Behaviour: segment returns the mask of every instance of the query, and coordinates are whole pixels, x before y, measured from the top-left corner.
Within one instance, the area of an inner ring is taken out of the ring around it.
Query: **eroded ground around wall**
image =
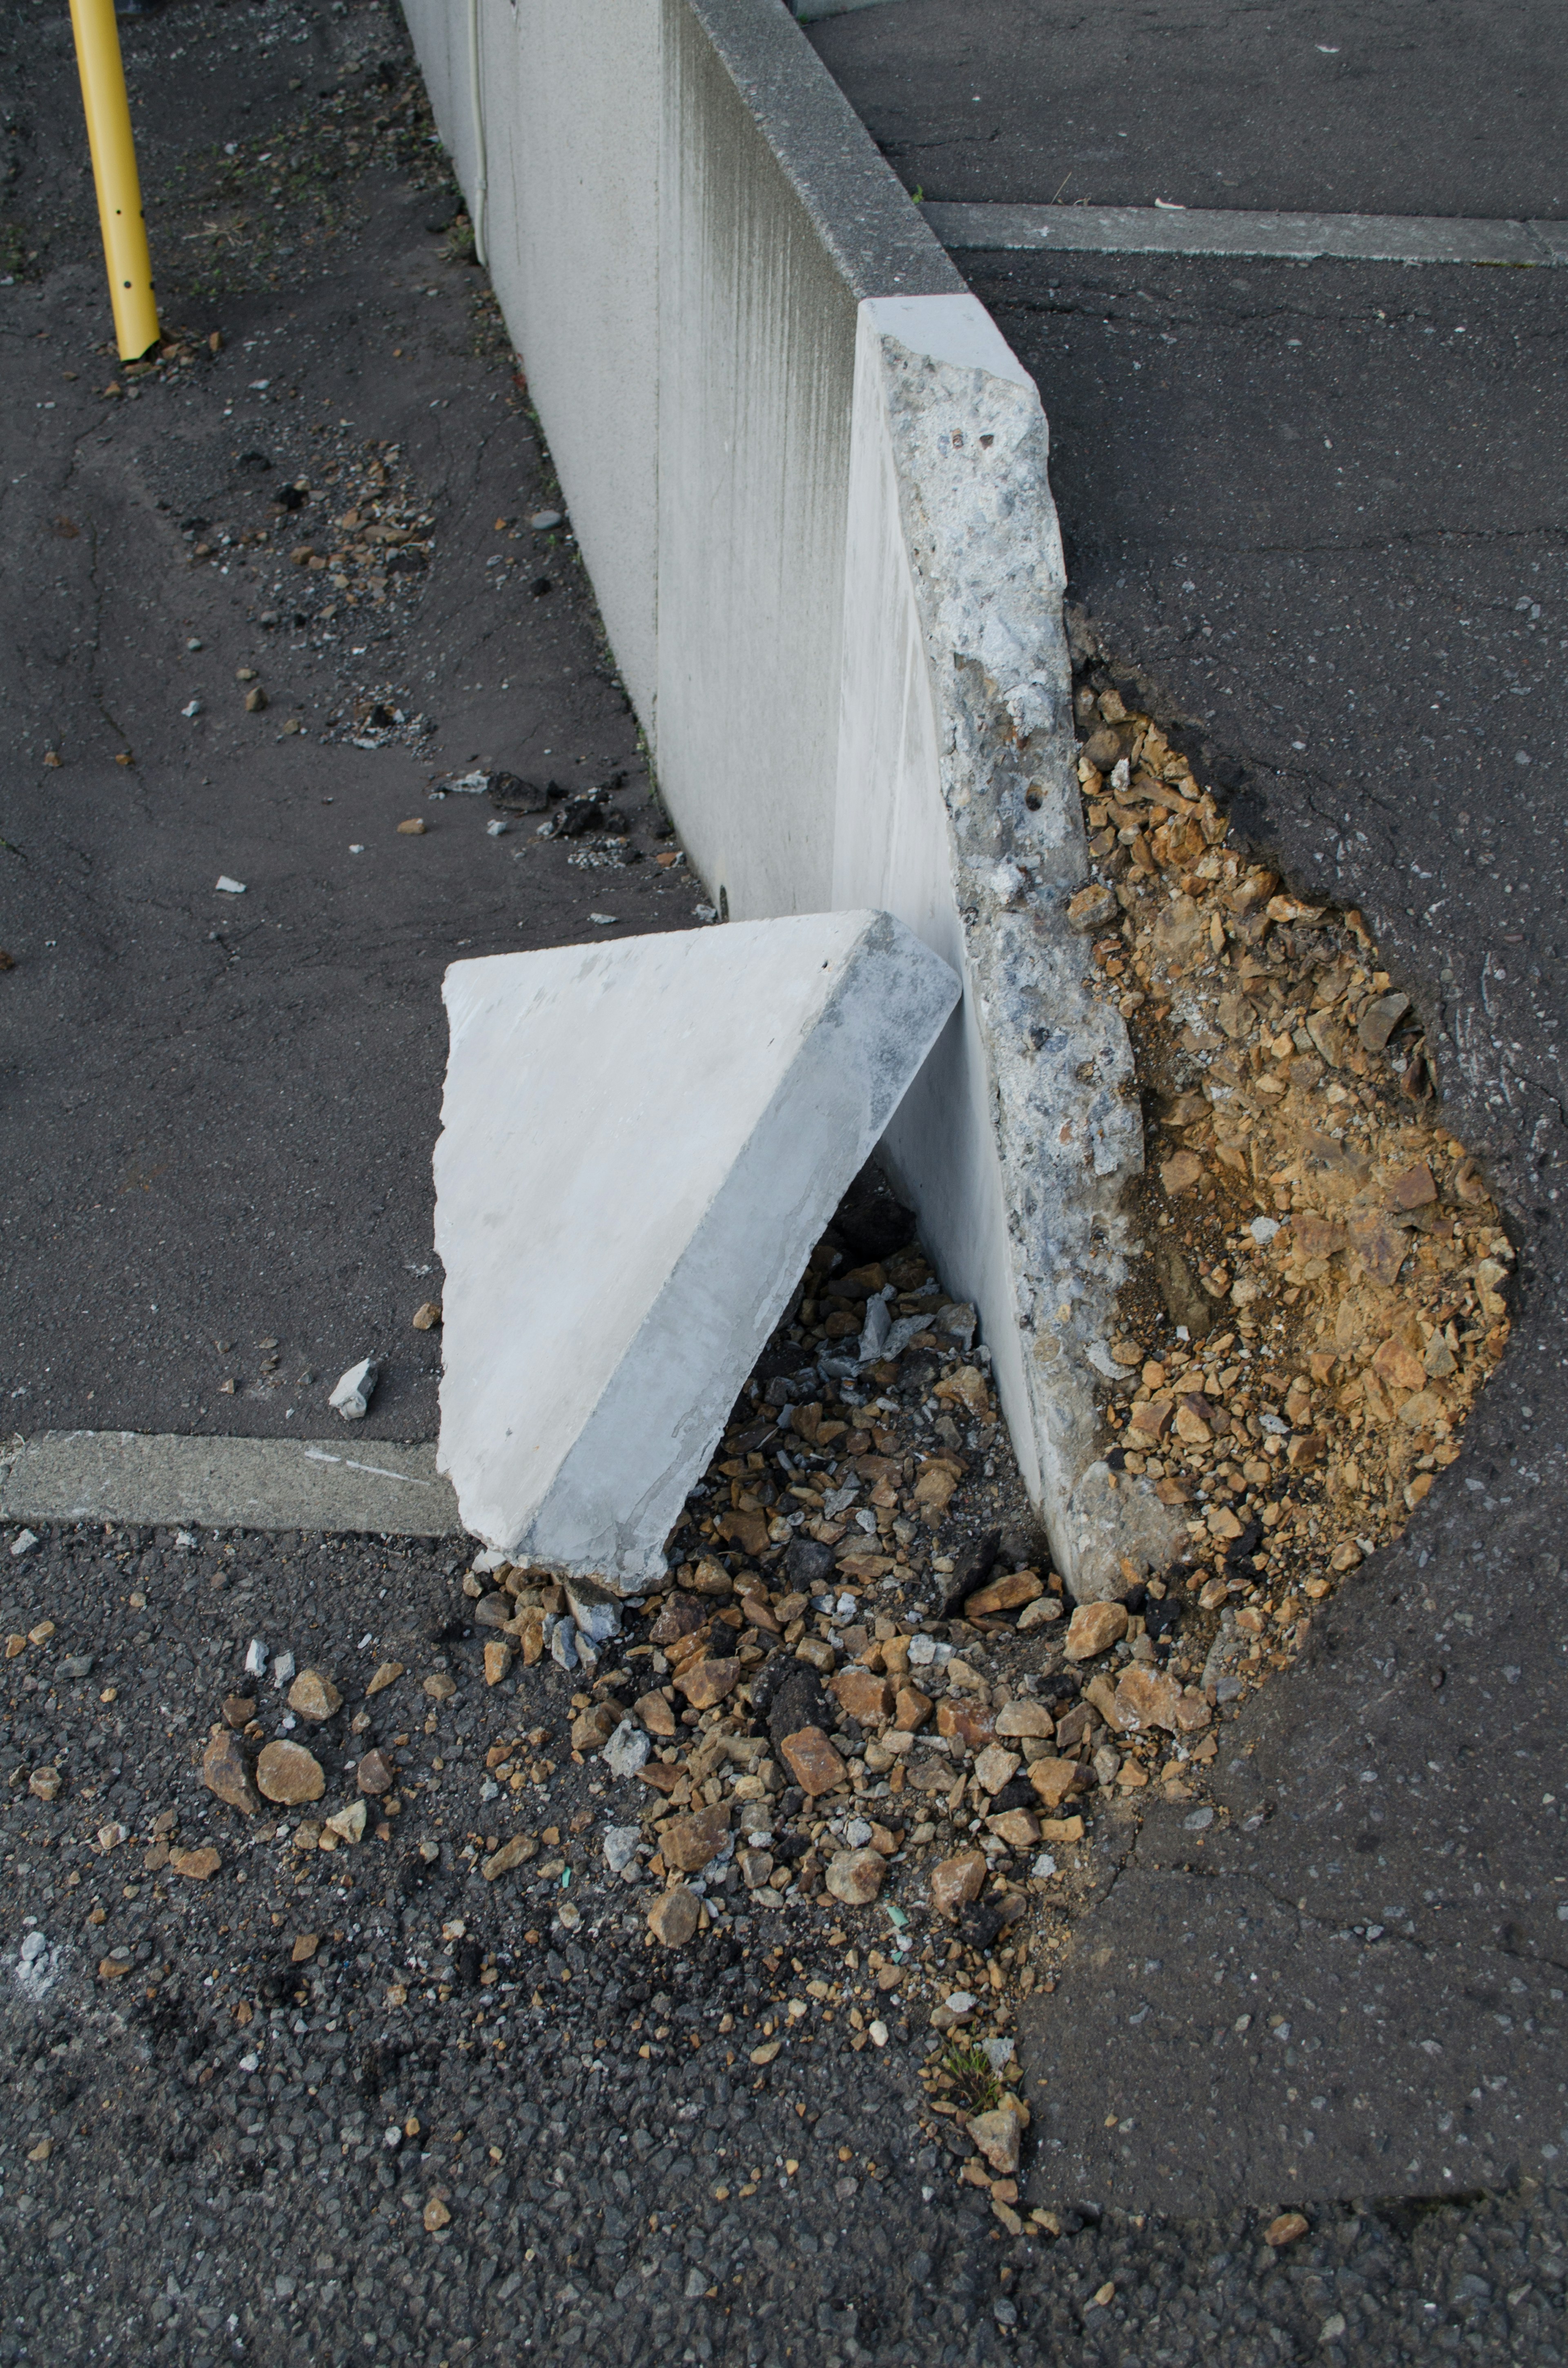
[[[1237,874],[1184,885],[1171,840],[1199,821],[1162,758],[1135,794],[1132,734],[1089,788],[1100,860],[1119,865],[1088,956],[1128,1012],[1149,1088],[1145,1237],[1163,1252],[1144,1315],[1168,1314],[1175,1292],[1216,1320],[1180,1362],[1130,1320],[1122,1452],[1210,1533],[1274,1548],[1256,1601],[1226,1593],[1243,1683],[1327,1585],[1290,1681],[1267,1683],[1215,1781],[1215,1828],[1153,1798],[1090,1931],[1029,2018],[1040,2080],[1037,2202],[1087,2192],[1177,2213],[1218,2193],[1446,2192],[1550,2167],[1563,2142],[1549,2042],[1562,2001],[1559,1662],[1562,1110],[1560,775],[1564,746],[1560,271],[1014,251],[966,244],[954,256],[1041,391],[1081,665],[1221,800]],[[1562,193],[1527,144],[1483,135],[1519,103],[1521,17],[1443,50],[1408,39],[1402,16],[1252,21],[1216,0],[1177,28],[1112,10],[1071,25],[1036,6],[912,0],[825,20],[811,36],[911,191],[972,210],[953,233],[981,238],[985,207],[1061,208],[1050,234],[1070,240],[1074,206],[1141,209],[1153,246],[1186,208],[1315,209],[1328,215],[1561,216]],[[1249,1469],[1322,1433],[1303,1522],[1266,1525]],[[1395,1309],[1358,1250],[1424,1182]],[[1495,1367],[1451,1465],[1440,1428],[1467,1364]],[[1383,1004],[1402,1087],[1381,1118],[1361,1100]],[[1489,1345],[1491,1264],[1517,1270],[1506,1354]],[[1367,1559],[1336,1583],[1328,1509],[1353,1519],[1338,1550]],[[1488,1247],[1481,1184],[1516,1255]],[[1121,735],[1115,706],[1085,722]]]
[[[1334,2214],[1151,2236],[1085,2199],[1030,2209],[1023,2194],[1049,2080],[1026,2101],[1017,2045],[1020,2007],[1046,1996],[1138,1848],[1144,1795],[1177,1811],[1194,1850],[1223,1836],[1237,1696],[1285,1669],[1289,1649],[1245,1657],[1256,1604],[1335,1559],[1309,1459],[1268,1458],[1257,1486],[1295,1547],[1202,1524],[1185,1564],[1125,1603],[1067,1611],[1005,1447],[970,1309],[945,1297],[895,1201],[869,1177],[838,1212],[674,1539],[674,1584],[606,1635],[587,1598],[440,1545],[63,1529],[9,1561],[7,1742],[13,2042],[28,2100],[15,2237],[25,2246],[39,2209],[78,2213],[108,2125],[77,2110],[113,2079],[117,2149],[127,2126],[190,2184],[199,2248],[169,2227],[157,2300],[112,2280],[80,2301],[168,2347],[207,2324],[284,2355],[347,2325],[399,2356],[449,2357],[508,2328],[540,2349],[608,2357],[676,2333],[702,2358],[790,2358],[803,2307],[843,2358],[1050,2357],[1063,2340],[1112,2358],[1141,2292],[1190,2280],[1193,2248],[1269,2289],[1271,2312],[1307,2340],[1346,2259],[1405,2280],[1414,2343],[1437,2260],[1454,2281],[1453,2230]],[[1192,1500],[1244,1503],[1185,1440]],[[345,2244],[338,2181],[357,2182],[356,2235]],[[1127,1320],[1176,1334],[1146,1299]],[[1148,726],[1119,726],[1149,759]],[[1517,2247],[1502,2216],[1485,2242]]]

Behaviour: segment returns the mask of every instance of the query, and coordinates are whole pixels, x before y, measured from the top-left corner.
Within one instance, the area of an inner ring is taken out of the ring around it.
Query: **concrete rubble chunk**
[[[510,1556],[627,1592],[665,1573],[664,1544],[838,1199],[875,1146],[959,998],[959,981],[948,965],[892,916],[858,909],[463,962],[446,973],[451,1039],[437,1167],[436,1247],[446,1273],[439,1468],[452,1479],[467,1529]]]
[[[205,1748],[202,1764],[202,1782],[217,1797],[248,1816],[257,1813],[262,1804],[256,1789],[250,1763],[238,1737],[231,1732],[213,1736]]]
[[[886,1873],[885,1861],[874,1849],[862,1848],[836,1850],[829,1861],[825,1880],[828,1893],[848,1906],[867,1905],[878,1897]]]
[[[261,1793],[271,1801],[287,1805],[296,1805],[321,1798],[325,1787],[324,1770],[313,1755],[303,1747],[286,1740],[274,1740],[265,1745],[256,1762],[256,1780]]]
[[[368,1413],[369,1403],[379,1379],[379,1366],[374,1359],[366,1358],[344,1372],[330,1395],[329,1404],[346,1420],[362,1419]]]
[[[638,1845],[642,1837],[642,1827],[636,1825],[608,1826],[603,1834],[603,1853],[606,1865],[609,1873],[617,1874],[634,1862]]]
[[[567,1576],[563,1587],[571,1610],[578,1640],[585,1639],[593,1647],[601,1647],[620,1632],[621,1611],[619,1599],[586,1577]]]
[[[656,1941],[667,1948],[682,1948],[692,1939],[698,1929],[701,1910],[699,1896],[685,1884],[677,1884],[664,1894],[648,1912],[648,1928]]]

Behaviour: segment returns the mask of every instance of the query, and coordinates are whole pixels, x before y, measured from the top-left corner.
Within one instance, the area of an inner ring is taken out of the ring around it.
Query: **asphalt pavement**
[[[1413,313],[1403,370],[1269,441],[1281,383],[1339,385],[1338,363],[1254,320],[1250,269],[1238,339],[1187,399],[1148,268],[1056,266],[1046,287],[1110,293],[1064,313],[1014,257],[966,260],[1042,380],[1086,666],[1150,687],[1292,876],[1360,901],[1452,1046],[1451,1121],[1485,1152],[1520,1242],[1525,1286],[1508,1360],[1400,1550],[1343,1595],[1308,1665],[1230,1730],[1216,1823],[1198,1839],[1149,1818],[1029,2042],[1037,2106],[1031,2199],[1062,2231],[1017,2234],[959,2181],[919,2123],[909,2066],[803,2005],[814,2046],[755,2068],[723,2044],[796,1984],[784,1951],[709,1936],[667,1955],[585,1865],[576,1804],[599,1781],[562,1749],[562,1858],[592,1890],[576,1922],[484,1884],[464,1807],[489,1733],[518,1721],[492,1689],[445,1544],[56,1525],[6,1570],[0,2047],[14,2100],[0,2161],[1,2357],[421,2361],[498,2356],[764,2367],[1562,2359],[1568,2215],[1552,2170],[1561,2144],[1557,1087],[1547,776],[1561,560],[1545,354],[1551,290],[1524,274],[1458,314],[1489,347],[1468,447],[1432,393],[1458,326]],[[341,1362],[389,1343],[387,1392],[367,1429],[428,1436],[437,1360],[407,1326],[430,1293],[428,1150],[444,1042],[437,988],[452,953],[685,924],[696,894],[658,831],[569,529],[415,99],[396,21],[381,8],[184,0],[124,22],[166,314],[189,352],[139,385],[103,352],[98,269],[64,24],[12,26],[6,189],[9,1401],[17,1428],[292,1429]],[[302,1855],[221,1812],[194,1763],[250,1637],[342,1661],[359,1685],[377,1652],[451,1673],[451,1691],[367,1702],[366,1745],[405,1716],[430,1854]],[[563,790],[623,773],[632,866],[572,864],[583,843],[435,786],[474,766],[556,778]],[[1426,457],[1352,543],[1346,513],[1318,515],[1346,407],[1381,432],[1392,382]],[[1508,204],[1549,212],[1550,145],[1516,110]],[[1475,617],[1435,729],[1424,653],[1436,619]],[[1517,512],[1499,532],[1483,464],[1516,392]],[[1197,293],[1182,361],[1196,366],[1223,277],[1163,265]],[[932,5],[873,7],[818,30],[892,39]],[[362,539],[394,517],[426,566],[392,569]],[[1346,632],[1306,648],[1336,565]],[[531,1674],[552,1731],[574,1707],[550,1666]],[[172,1857],[212,1833],[221,1875]]]
[[[123,25],[171,360],[127,374],[112,353],[67,18],[12,28],[3,317],[6,749],[0,920],[6,1011],[6,1335],[0,1380],[9,1428],[319,1436],[337,1376],[367,1354],[383,1365],[367,1436],[434,1438],[439,1335],[410,1328],[415,1310],[442,1294],[431,1243],[431,1167],[447,1043],[439,980],[452,959],[690,923],[700,891],[669,853],[635,731],[494,301],[474,261],[399,24],[382,9],[229,11],[172,6]],[[565,794],[524,813],[437,785],[490,768]],[[540,841],[539,828],[592,786],[607,790],[605,829]]]
[[[1104,7],[1066,9],[1049,0],[894,0],[812,23],[808,35],[906,187],[932,200],[1138,206],[1156,203],[1275,210],[1552,218],[1568,211],[1559,74],[1560,19],[1544,0],[1493,10],[1448,0],[1394,0],[1372,12],[1339,0],[1294,0],[1265,9],[1218,0],[1177,7],[1169,0],[1111,0]]]
[[[1568,282],[1558,271],[967,253],[955,257],[1041,388],[1081,664],[1167,721],[1247,840],[1301,892],[1359,908],[1428,1028],[1449,1121],[1482,1156],[1519,1247],[1523,1283],[1509,1353],[1447,1472],[1398,1544],[1358,1575],[1290,1685],[1237,1726],[1225,1831],[1200,1844],[1152,1816],[1032,2032],[1048,2125],[1032,2192],[1176,2210],[1200,2197],[1457,2193],[1551,2177],[1568,2138],[1558,2067],[1564,1968],[1562,1573],[1563,1384],[1562,782],[1568,616],[1561,365]],[[928,199],[1562,216],[1561,140],[1503,137],[1505,126],[1556,124],[1544,14],[1114,9],[1073,20],[1006,0],[915,0],[823,22],[811,36],[907,184]]]

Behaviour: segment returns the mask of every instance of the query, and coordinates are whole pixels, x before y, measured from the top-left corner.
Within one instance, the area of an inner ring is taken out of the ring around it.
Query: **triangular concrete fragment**
[[[623,1592],[664,1572],[664,1543],[839,1197],[874,1146],[960,994],[953,971],[891,915],[852,910],[471,961],[449,969],[444,990],[452,1035],[436,1167],[436,1244],[446,1270],[439,1468],[452,1479],[467,1530],[520,1561],[600,1577]]]

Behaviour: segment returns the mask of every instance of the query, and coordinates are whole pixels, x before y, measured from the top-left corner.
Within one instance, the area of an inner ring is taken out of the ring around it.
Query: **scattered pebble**
[[[325,1775],[320,1762],[308,1748],[285,1739],[267,1742],[261,1750],[256,1767],[256,1784],[267,1799],[285,1805],[299,1805],[320,1799],[325,1791]]]

